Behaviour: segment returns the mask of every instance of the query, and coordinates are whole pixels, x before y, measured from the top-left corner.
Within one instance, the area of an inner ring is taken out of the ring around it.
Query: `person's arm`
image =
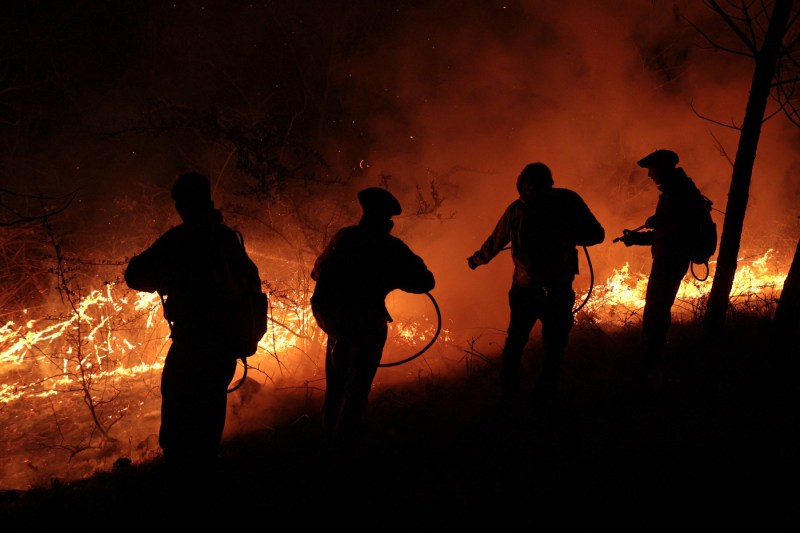
[[[131,258],[125,271],[124,278],[127,285],[132,289],[145,292],[163,291],[167,283],[166,276],[168,257],[167,257],[166,235],[160,238],[142,253]]]
[[[599,244],[603,242],[605,238],[605,232],[603,227],[583,200],[578,195],[577,200],[579,202],[575,238],[576,244],[580,246],[591,246]]]
[[[320,272],[326,262],[332,253],[339,239],[342,234],[343,230],[339,230],[331,239],[315,261],[310,275],[313,281],[319,281]]]
[[[510,232],[512,204],[506,210],[497,223],[493,231],[484,242],[480,249],[475,252],[467,260],[469,268],[474,269],[478,266],[489,263],[510,241],[511,230]]]
[[[406,292],[421,294],[433,290],[435,286],[435,279],[433,274],[427,267],[424,262],[420,257],[408,250],[408,254],[404,263],[403,272],[403,281],[399,288]]]

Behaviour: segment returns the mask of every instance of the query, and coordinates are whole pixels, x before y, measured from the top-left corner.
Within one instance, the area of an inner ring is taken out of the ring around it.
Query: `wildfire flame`
[[[638,320],[644,307],[648,278],[644,273],[630,273],[627,262],[622,268],[616,269],[604,284],[594,287],[590,298],[582,310],[587,315],[597,324],[608,327],[629,325],[633,321]],[[739,306],[751,311],[758,311],[765,301],[776,299],[786,278],[786,273],[782,273],[771,263],[775,250],[769,249],[762,255],[748,262],[744,258],[740,258],[740,265],[736,272],[730,296],[731,305],[735,308]],[[712,287],[713,276],[709,275],[706,280],[700,281],[690,274],[682,280],[673,309],[673,321],[679,322],[697,318]],[[694,270],[701,277],[705,272],[705,267],[700,266],[700,271]],[[583,301],[587,293],[578,296],[578,301]],[[713,261],[708,267],[713,271]]]
[[[66,314],[32,317],[26,309],[0,328],[0,411],[6,431],[0,449],[0,461],[6,472],[4,482],[22,484],[36,471],[29,453],[32,438],[42,450],[65,450],[73,454],[95,450],[78,475],[88,475],[94,465],[91,456],[101,463],[104,443],[115,438],[107,431],[119,421],[114,434],[123,434],[129,442],[146,436],[139,445],[144,455],[156,445],[141,447],[157,426],[158,410],[156,388],[169,343],[169,329],[163,317],[160,300],[157,294],[140,293],[110,282],[75,301]],[[321,374],[325,336],[317,327],[308,303],[308,290],[270,293],[269,325],[255,355],[248,360],[254,370],[271,379],[277,375],[291,375],[310,362],[314,372]],[[634,327],[640,319],[647,285],[647,275],[631,272],[628,263],[593,288],[577,318],[603,328]],[[751,261],[740,260],[731,295],[731,307],[763,312],[775,302],[786,277],[773,264],[773,249]],[[426,311],[397,312],[386,346],[391,358],[401,360],[396,351],[409,356],[430,340],[439,325]],[[696,319],[712,286],[712,277],[701,283],[688,274],[681,285],[673,311],[674,321]],[[436,345],[440,347],[460,343],[451,330],[442,329]],[[88,418],[80,411],[90,402],[93,416]],[[587,293],[576,295],[576,305],[586,300]],[[85,425],[101,428],[103,439]],[[76,461],[69,461],[70,468],[78,468]],[[62,441],[53,446],[54,437]]]
[[[0,403],[8,403],[27,397],[44,397],[70,388],[79,374],[90,372],[95,379],[125,379],[162,368],[169,331],[160,309],[160,300],[156,294],[134,292],[110,283],[99,289],[93,290],[80,301],[73,312],[63,317],[29,318],[24,310],[19,321],[8,321],[0,329],[0,376],[7,377],[13,367],[23,379],[0,384]],[[627,325],[638,316],[643,306],[648,277],[641,273],[631,273],[627,263],[611,275],[604,283],[593,287],[590,298],[581,311],[599,325],[609,327]],[[306,298],[294,293],[291,298],[271,298],[270,323],[253,360],[284,357],[294,349],[309,342],[320,342],[321,338]],[[770,250],[737,270],[730,301],[752,300],[760,295],[773,296],[780,290],[787,275],[776,272],[769,262],[775,250]],[[714,277],[702,282],[687,275],[680,287],[673,313],[678,321],[696,317],[696,307],[708,294]],[[432,326],[397,320],[391,324],[392,338],[410,345],[422,344],[432,336]],[[444,330],[445,339],[450,339],[452,332]],[[579,302],[586,298],[585,293],[577,296]],[[76,353],[76,340],[80,346],[80,354]],[[75,336],[82,327],[79,340]]]

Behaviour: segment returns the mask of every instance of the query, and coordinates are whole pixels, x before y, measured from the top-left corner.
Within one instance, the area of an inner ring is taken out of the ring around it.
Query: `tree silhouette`
[[[721,235],[715,276],[710,293],[704,323],[704,336],[711,341],[718,339],[724,327],[737,264],[754,163],[763,122],[782,111],[792,122],[799,125],[795,94],[800,64],[796,56],[800,49],[800,36],[797,30],[800,11],[794,7],[794,0],[757,1],[744,0],[724,2],[724,6],[715,0],[704,0],[704,4],[720,18],[738,43],[733,46],[725,45],[699,27],[694,26],[714,49],[751,58],[755,65],[742,126],[732,126],[740,131],[737,150],[734,161],[724,221]],[[767,115],[767,105],[771,96],[777,103],[777,110]]]

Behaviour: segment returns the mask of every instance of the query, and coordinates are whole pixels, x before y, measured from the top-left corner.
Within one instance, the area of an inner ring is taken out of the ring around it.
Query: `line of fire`
[[[106,467],[121,455],[144,461],[159,454],[155,437],[158,425],[158,382],[170,339],[157,295],[131,291],[122,283],[109,282],[92,289],[62,312],[45,312],[41,309],[22,309],[0,327],[0,416],[4,421],[3,456],[4,482],[7,488],[27,487],[55,476],[77,478]],[[250,359],[250,387],[273,397],[277,390],[300,390],[319,395],[324,388],[324,334],[317,330],[308,302],[309,289],[271,289],[269,328],[259,345],[259,352]],[[639,328],[648,276],[623,265],[608,278],[576,294],[576,306],[585,301],[576,316],[576,327],[609,331]],[[785,267],[776,260],[772,249],[741,261],[731,298],[732,310],[771,317],[785,279]],[[391,297],[388,301],[393,316],[385,357],[406,355],[426,344],[438,326],[433,310],[408,297]],[[475,332],[453,330],[446,317],[435,349],[422,361],[401,370],[399,379],[417,379],[413,375],[441,359],[464,365],[475,364],[464,357],[482,355],[475,343]],[[675,323],[695,321],[703,310],[713,277],[701,282],[688,274],[681,286],[673,311]],[[241,401],[230,401],[232,426],[247,424]]]
[[[651,258],[651,248],[612,242],[626,228],[641,226],[653,213],[660,193],[636,161],[656,149],[675,150],[686,173],[712,202],[720,239],[706,277],[687,274],[673,306],[671,333],[734,332],[756,344],[770,341],[725,318],[752,317],[759,326],[779,321],[782,295],[792,294],[794,336],[798,317],[800,158],[800,3],[790,0],[482,2],[156,2],[37,2],[8,0],[0,39],[0,347],[0,490],[24,490],[58,480],[84,479],[124,458],[139,464],[159,457],[160,381],[170,339],[159,296],[132,291],[122,279],[128,261],[178,222],[169,188],[178,174],[195,169],[211,178],[213,199],[226,224],[241,232],[270,300],[268,328],[249,364],[244,384],[229,396],[225,440],[317,410],[325,391],[325,336],[316,325],[308,304],[314,285],[308,272],[332,235],[361,216],[354,192],[368,186],[389,189],[404,205],[391,230],[421,257],[437,280],[431,296],[390,293],[386,304],[393,319],[383,362],[401,361],[425,349],[406,363],[379,369],[372,390],[387,394],[414,385],[460,380],[497,371],[509,318],[510,252],[473,272],[466,263],[516,196],[515,181],[524,165],[540,160],[553,171],[554,186],[577,191],[605,229],[605,241],[579,253],[574,320],[565,364],[571,369],[604,365],[604,371],[625,373],[615,358],[632,353],[596,341],[639,338]],[[537,324],[526,347],[527,361],[542,361],[541,325]]]

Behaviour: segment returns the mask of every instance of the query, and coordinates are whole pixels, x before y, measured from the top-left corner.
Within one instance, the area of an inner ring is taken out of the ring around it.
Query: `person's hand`
[[[475,256],[474,255],[467,258],[467,262],[468,266],[471,270],[475,270],[479,265],[475,258]]]
[[[624,243],[627,248],[633,245],[640,245],[645,244],[645,235],[640,232],[627,229],[623,229],[623,236],[618,239]]]

